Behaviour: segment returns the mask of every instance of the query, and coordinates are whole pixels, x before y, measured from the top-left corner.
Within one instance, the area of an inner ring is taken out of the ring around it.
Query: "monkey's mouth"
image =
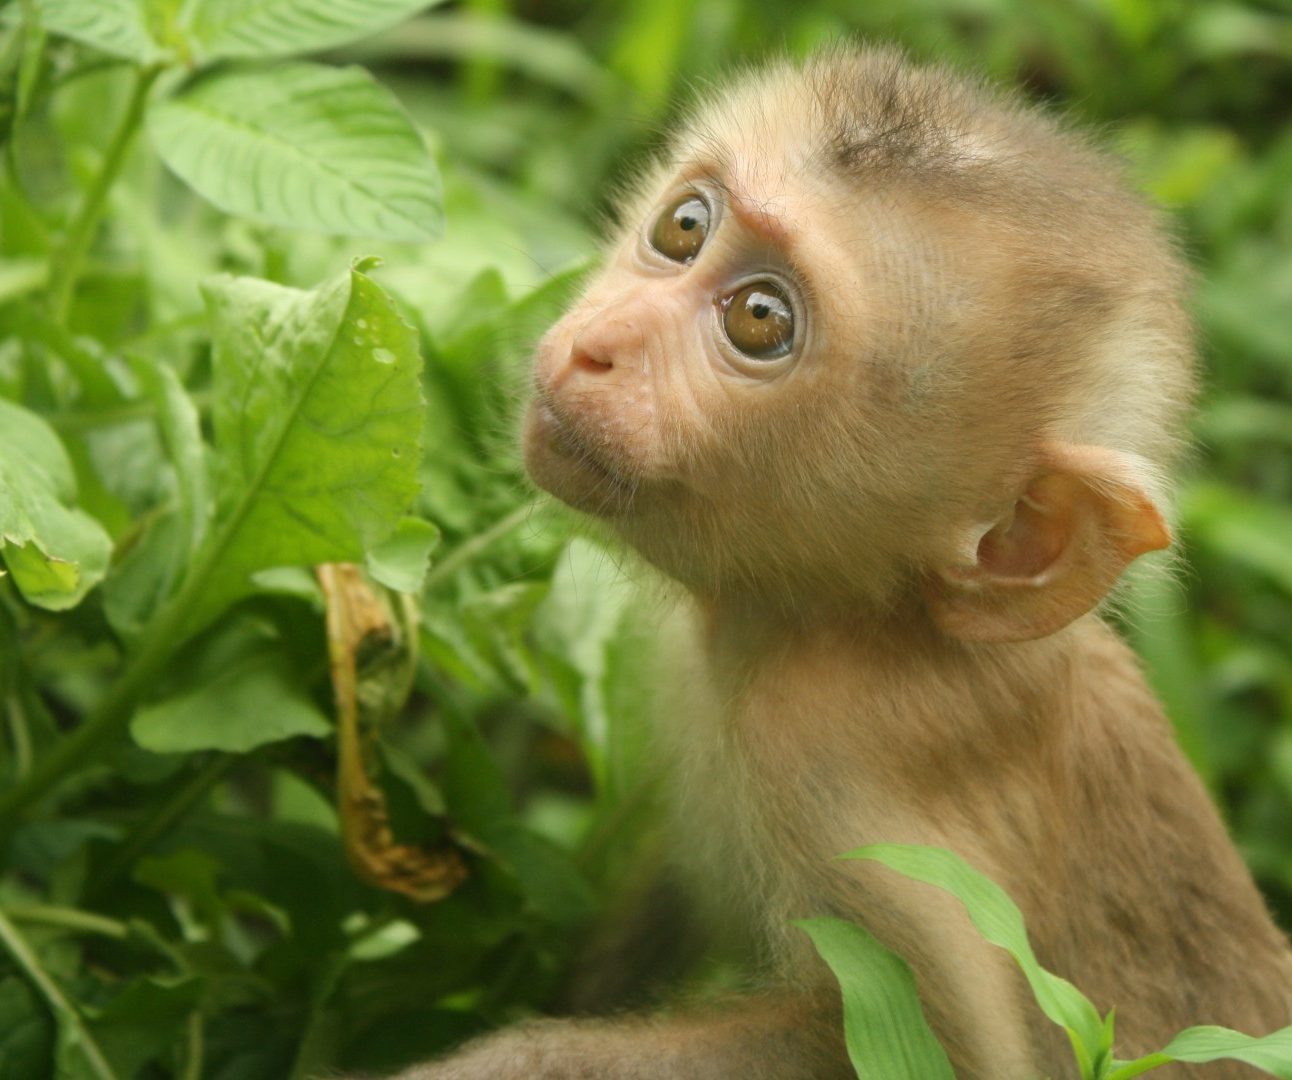
[[[637,485],[622,470],[606,459],[604,452],[592,444],[548,396],[541,392],[531,404],[526,423],[526,460],[531,476],[542,487],[574,507],[603,516],[626,508]]]
[[[606,460],[599,451],[588,442],[556,403],[545,395],[541,395],[534,403],[534,421],[549,450],[562,457],[569,457],[606,478],[621,481],[623,474]]]

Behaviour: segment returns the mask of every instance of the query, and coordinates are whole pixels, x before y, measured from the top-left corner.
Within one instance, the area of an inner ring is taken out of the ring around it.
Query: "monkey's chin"
[[[525,464],[530,476],[537,485],[575,509],[598,517],[613,518],[626,514],[632,505],[634,488],[631,482],[600,463],[545,403],[534,402],[526,414],[523,437]]]

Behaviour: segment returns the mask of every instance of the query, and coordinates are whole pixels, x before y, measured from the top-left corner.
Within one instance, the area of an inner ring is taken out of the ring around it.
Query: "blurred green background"
[[[181,187],[141,144],[112,197],[109,224],[71,310],[71,330],[94,340],[94,356],[140,352],[175,367],[201,407],[209,396],[209,344],[197,282],[219,269],[310,287],[364,253],[387,258],[376,278],[400,300],[427,357],[428,439],[419,509],[444,535],[423,594],[414,696],[380,741],[381,779],[400,838],[437,844],[447,836],[467,852],[468,882],[448,900],[426,906],[359,883],[345,866],[330,792],[333,757],[327,740],[294,739],[245,754],[113,752],[14,833],[0,903],[43,900],[154,928],[193,975],[182,991],[142,980],[152,964],[91,921],[37,940],[42,961],[83,1003],[113,1001],[95,1029],[134,1046],[143,1077],[169,1075],[161,1063],[197,1010],[204,1074],[231,1080],[309,1076],[329,1067],[386,1069],[531,1010],[570,1002],[571,960],[618,919],[621,880],[649,875],[651,771],[643,749],[640,594],[616,572],[617,554],[532,494],[513,449],[516,403],[530,349],[597,255],[614,187],[649,153],[685,101],[732,67],[850,37],[902,45],[914,56],[982,73],[1097,130],[1171,217],[1197,274],[1194,302],[1206,379],[1178,513],[1184,560],[1174,581],[1145,580],[1123,624],[1284,928],[1292,919],[1292,0],[815,0],[636,0],[605,4],[480,0],[438,6],[408,24],[322,58],[367,65],[402,101],[435,148],[445,183],[446,236],[420,249],[283,231],[220,215]],[[13,689],[41,751],[91,703],[118,661],[111,580],[78,610],[58,617],[28,610],[0,591],[0,644],[14,643]],[[138,413],[56,409],[58,395],[27,383],[17,350],[0,343],[0,390],[46,411],[76,456],[82,504],[106,525],[123,553],[165,495],[155,437]],[[121,106],[129,81],[83,48],[55,42],[44,59],[52,88],[22,139],[24,181],[59,223],[108,137],[103,110]],[[308,580],[290,579],[247,604],[196,646],[218,656],[220,636],[267,624],[321,711],[331,709],[319,610]],[[50,230],[9,187],[0,183],[0,331],[36,334],[19,317]],[[55,1026],[26,982],[0,963],[0,1078],[7,1062],[48,1062]],[[21,775],[30,749],[5,744],[4,773]]]

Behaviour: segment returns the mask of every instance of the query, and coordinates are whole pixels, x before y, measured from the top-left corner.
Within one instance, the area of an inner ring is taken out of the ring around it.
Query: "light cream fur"
[[[407,1075],[427,1080],[541,1077],[780,1078],[848,1076],[832,979],[788,920],[827,913],[861,921],[911,962],[930,1019],[962,1079],[1011,1080],[1076,1076],[1064,1035],[1042,1018],[1006,955],[981,941],[953,900],[884,869],[831,856],[873,841],[946,845],[1003,885],[1023,909],[1040,960],[1117,1014],[1119,1057],[1158,1049],[1180,1027],[1205,1021],[1260,1033],[1291,1021],[1292,958],[1128,651],[1092,611],[1133,558],[1167,543],[1168,484],[1194,382],[1190,326],[1180,304],[1187,276],[1154,212],[1129,191],[1115,163],[1049,117],[959,76],[911,65],[892,52],[842,49],[744,76],[703,104],[624,205],[625,226],[600,277],[540,346],[525,446],[535,480],[575,506],[604,518],[648,560],[686,587],[693,634],[668,676],[686,684],[689,704],[660,718],[661,743],[675,770],[678,857],[694,871],[699,896],[726,920],[741,912],[767,955],[768,993],[699,1015],[526,1025]],[[720,299],[752,274],[783,282],[796,298],[799,350],[783,366],[751,367],[720,336]],[[693,264],[669,264],[645,239],[662,206],[689,190],[712,201],[715,223]],[[1162,1076],[1241,1077],[1251,1071],[1220,1064]]]

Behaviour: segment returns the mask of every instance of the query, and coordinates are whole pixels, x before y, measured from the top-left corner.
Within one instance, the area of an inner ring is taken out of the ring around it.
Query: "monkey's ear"
[[[1143,468],[1133,457],[1106,448],[1051,442],[1042,447],[1041,468],[1008,514],[986,531],[966,539],[971,552],[965,563],[938,569],[926,579],[925,596],[935,621],[947,634],[969,642],[1012,642],[1038,638],[1057,631],[1099,604],[1131,561],[1143,553],[1167,547],[1172,539],[1167,525],[1142,486]]]

